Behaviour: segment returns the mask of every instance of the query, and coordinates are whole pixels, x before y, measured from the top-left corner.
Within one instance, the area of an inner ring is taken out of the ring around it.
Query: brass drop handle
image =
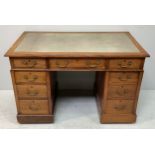
[[[31,78],[30,78],[26,75],[24,75],[24,79],[28,81],[29,82],[33,82],[39,78],[37,77],[39,76],[35,75]]]
[[[115,106],[114,108],[119,111],[124,110],[126,107],[126,105],[117,105],[119,106]]]
[[[25,61],[24,59],[22,63],[27,66],[33,68],[36,64],[37,66],[37,61],[32,59],[26,59]]]
[[[36,96],[40,93],[36,90],[27,90],[27,95],[32,96]]]
[[[93,64],[89,65],[90,68],[94,68],[97,67],[97,64]]]
[[[122,96],[128,94],[128,90],[126,89],[124,89],[124,90],[120,92],[120,91],[117,90],[116,93],[120,96]]]
[[[29,105],[29,109],[33,111],[38,111],[39,109],[38,105],[34,104],[30,104],[32,105]]]
[[[124,78],[121,76],[120,76],[117,78],[121,81],[126,81],[130,79],[130,75],[129,77],[128,75]]]
[[[98,60],[94,63],[95,62],[91,62],[89,59],[86,63],[88,67],[93,68],[97,67],[100,63],[100,61]]]
[[[132,65],[132,61],[128,61],[127,63],[124,59],[124,62],[122,61],[117,64],[122,68],[127,68]]]
[[[120,65],[121,68],[127,68],[129,66],[124,65]]]
[[[123,78],[121,77],[122,76],[118,77],[120,81],[127,81],[127,79]]]
[[[56,61],[56,63],[57,67],[62,68],[68,67],[67,66],[69,63],[70,62],[66,60],[62,62],[64,63],[62,64],[58,61]]]

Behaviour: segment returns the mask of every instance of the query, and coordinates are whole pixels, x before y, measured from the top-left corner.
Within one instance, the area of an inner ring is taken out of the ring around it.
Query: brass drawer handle
[[[36,96],[40,93],[36,90],[32,90],[34,91],[30,90],[27,90],[27,95],[32,96]]]
[[[124,96],[124,95],[128,94],[128,90],[126,89],[120,91],[118,90],[117,89],[116,94],[120,96]]]
[[[123,68],[127,68],[128,66],[120,64],[120,67]]]
[[[131,79],[130,76],[127,75],[124,79],[122,76],[120,76],[117,78],[121,81],[126,81],[130,79]]]
[[[22,63],[27,66],[32,68],[36,66],[34,65],[37,65],[37,61],[36,60],[28,59],[27,60],[23,60]]]
[[[117,78],[121,81],[127,81],[127,79],[120,77]]]
[[[117,106],[116,106],[113,108],[119,111],[124,110],[126,107],[126,105],[119,105]]]
[[[29,109],[33,111],[37,111],[41,108],[37,105],[35,104],[31,104],[33,105],[29,105]]]
[[[24,75],[24,79],[28,81],[29,82],[33,82],[39,78],[37,77],[39,76],[35,75],[31,78],[30,78],[26,75]]]
[[[124,59],[124,61],[121,61],[117,64],[121,67],[119,68],[127,68],[131,66],[132,65],[132,61],[128,61],[127,63]]]
[[[98,66],[96,64],[92,64],[88,66],[91,68],[94,68]]]
[[[56,63],[57,67],[62,68],[64,68],[68,66],[69,62],[70,61],[66,60],[62,62],[64,63],[62,64],[58,61],[56,61]]]
[[[87,61],[86,62],[87,66],[91,68],[95,68],[99,66],[97,65],[100,65],[101,61],[100,63],[100,60],[96,60],[96,62],[92,62],[89,60]]]

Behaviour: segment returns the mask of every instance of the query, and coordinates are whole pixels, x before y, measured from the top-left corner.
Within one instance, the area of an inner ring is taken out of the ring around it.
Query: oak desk
[[[139,93],[143,72],[144,61],[149,55],[136,41],[129,32],[24,32],[21,36],[9,50],[6,54],[10,59],[11,67],[11,72],[15,95],[18,114],[17,113],[17,118],[20,123],[48,123],[53,122],[54,114],[54,104],[55,84],[53,75],[55,71],[96,71],[96,95],[100,117],[100,123],[131,123],[136,121],[136,109]]]

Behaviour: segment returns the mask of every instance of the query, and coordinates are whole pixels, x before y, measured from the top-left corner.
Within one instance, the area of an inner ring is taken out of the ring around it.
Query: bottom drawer
[[[106,104],[105,111],[104,109],[105,113],[114,114],[124,114],[131,113],[133,112],[133,108],[134,102],[133,100],[108,100]]]
[[[29,114],[31,115],[36,114],[49,114],[49,111],[48,100],[19,100],[20,112],[20,114],[26,114],[24,115]]]

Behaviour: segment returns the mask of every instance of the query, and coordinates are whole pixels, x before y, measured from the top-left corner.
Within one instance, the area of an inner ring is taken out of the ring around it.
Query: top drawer
[[[23,58],[16,58],[11,60],[12,62],[13,68],[30,68],[43,69],[47,68],[46,61],[45,59],[35,59],[31,58],[33,59]]]
[[[121,70],[126,69],[139,69],[143,68],[143,59],[110,59],[109,64],[109,68],[112,69],[123,69]]]

